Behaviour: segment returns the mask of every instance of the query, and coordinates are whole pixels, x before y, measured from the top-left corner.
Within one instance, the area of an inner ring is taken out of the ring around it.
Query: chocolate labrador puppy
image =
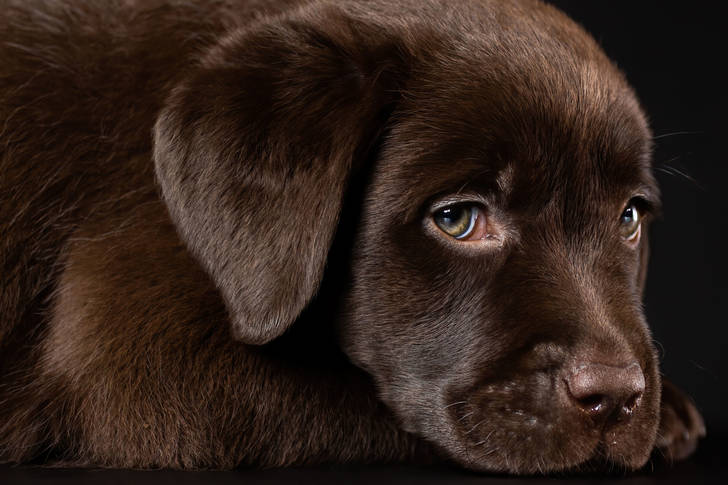
[[[277,1],[231,0],[81,0],[69,2],[2,0],[0,24],[0,461],[123,467],[224,468],[247,465],[268,467],[317,463],[450,460],[475,470],[528,474],[603,467],[641,468],[655,447],[672,459],[688,456],[705,430],[700,416],[687,397],[660,378],[657,358],[640,303],[645,280],[648,224],[660,204],[650,165],[651,135],[634,93],[593,40],[560,12],[536,0]]]

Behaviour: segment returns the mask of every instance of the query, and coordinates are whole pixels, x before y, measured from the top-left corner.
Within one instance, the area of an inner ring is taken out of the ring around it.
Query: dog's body
[[[600,459],[634,468],[647,461],[662,419],[658,445],[675,458],[689,454],[702,430],[701,418],[683,395],[669,386],[660,409],[660,380],[652,344],[640,307],[646,257],[646,224],[634,244],[608,234],[626,203],[637,196],[649,208],[658,198],[649,169],[650,136],[644,118],[621,75],[584,33],[553,9],[536,2],[298,2],[238,0],[194,2],[4,2],[0,32],[0,462],[38,461],[129,467],[194,467],[273,466],[324,462],[422,460],[444,455],[474,469],[530,472],[569,469]],[[442,199],[462,205],[476,200],[487,216],[487,236],[469,244],[448,238],[431,224],[430,211],[442,211]],[[584,409],[596,395],[607,399]],[[592,387],[599,376],[609,389]]]

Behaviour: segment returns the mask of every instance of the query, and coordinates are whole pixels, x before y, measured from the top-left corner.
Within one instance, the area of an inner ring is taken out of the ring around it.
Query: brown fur
[[[645,118],[623,77],[588,36],[555,9],[535,1],[255,1],[251,0],[27,2],[0,1],[0,216],[0,461],[135,467],[229,468],[239,465],[274,466],[333,462],[450,459],[473,469],[529,473],[602,465],[643,466],[656,442],[669,457],[689,455],[704,427],[690,400],[669,384],[662,405],[656,356],[640,305],[647,258],[646,221],[639,249],[628,249],[618,236],[617,216],[636,193],[648,214],[660,204],[650,169],[650,135]],[[587,361],[616,366],[637,362],[647,386],[631,419],[596,426],[573,406],[564,387],[572,370]],[[486,202],[488,219],[498,230],[500,245],[481,252],[444,239],[427,225],[433,201],[448,194],[475,194]]]

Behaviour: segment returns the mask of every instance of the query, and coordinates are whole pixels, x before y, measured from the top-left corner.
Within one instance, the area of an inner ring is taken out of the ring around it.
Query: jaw
[[[493,383],[470,391],[465,398],[453,397],[451,401],[464,403],[449,409],[450,434],[443,442],[452,445],[443,447],[454,460],[475,471],[507,473],[525,475],[564,472],[575,473],[615,470],[626,471],[639,469],[647,462],[654,446],[659,418],[660,387],[658,379],[650,378],[650,387],[646,392],[640,406],[629,420],[596,426],[579,411],[559,406],[556,392],[550,394],[550,398],[538,393],[526,391],[525,394],[499,392],[504,388]],[[519,382],[508,381],[505,386],[519,387]]]
[[[524,377],[483,381],[467,386],[458,386],[438,381],[419,380],[415,386],[410,382],[390,386],[379,382],[380,396],[400,418],[403,428],[426,439],[452,460],[468,469],[479,472],[536,475],[555,473],[578,473],[637,470],[647,462],[653,449],[659,422],[660,382],[656,367],[649,361],[645,367],[647,386],[640,406],[628,421],[594,426],[582,411],[564,407],[559,398],[567,395],[555,388],[562,381],[546,371],[532,372]]]

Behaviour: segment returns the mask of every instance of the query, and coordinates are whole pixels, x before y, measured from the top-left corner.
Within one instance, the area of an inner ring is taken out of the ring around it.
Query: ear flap
[[[154,154],[156,173],[167,208],[187,246],[211,276],[226,302],[235,336],[250,344],[264,344],[283,333],[317,292],[336,227],[348,178],[385,122],[383,115],[394,101],[395,86],[402,70],[395,58],[401,50],[371,28],[348,17],[341,10],[329,5],[314,11],[298,10],[294,15],[233,34],[221,41],[172,93],[156,122]]]

